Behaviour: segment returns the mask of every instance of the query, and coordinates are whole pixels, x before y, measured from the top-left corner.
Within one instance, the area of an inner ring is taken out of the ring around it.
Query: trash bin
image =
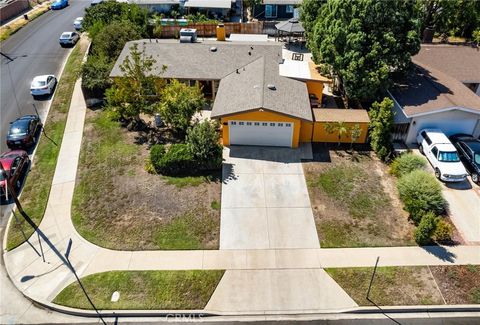
[[[28,20],[29,19],[27,14],[24,14],[23,16],[25,20]]]
[[[158,128],[163,126],[163,122],[161,118],[160,114],[156,113],[154,117],[155,121],[155,126]]]

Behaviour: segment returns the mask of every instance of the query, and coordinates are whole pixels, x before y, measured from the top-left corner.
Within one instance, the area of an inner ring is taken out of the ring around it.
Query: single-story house
[[[480,48],[468,45],[433,44],[423,44],[419,53],[413,57],[416,62],[427,65],[440,71],[452,77],[461,82],[478,95],[480,96]]]
[[[253,17],[257,19],[264,19],[283,20],[295,17],[298,17],[299,12],[297,7],[302,3],[302,0],[263,0],[261,4],[256,5],[254,8]]]
[[[298,65],[292,61],[282,58],[282,45],[274,42],[230,42],[208,41],[193,43],[180,43],[176,40],[161,40],[140,40],[127,43],[114,66],[110,75],[113,79],[123,75],[119,67],[128,55],[133,42],[140,44],[145,50],[146,55],[151,55],[156,61],[151,74],[164,79],[176,79],[192,84],[199,82],[202,86],[204,94],[214,100],[210,118],[219,120],[222,128],[222,140],[224,145],[255,145],[297,147],[300,142],[338,142],[338,135],[326,132],[326,124],[342,121],[351,126],[358,125],[363,131],[356,143],[365,143],[369,119],[365,110],[329,109],[311,108],[309,94],[314,93],[321,101],[323,83],[329,80],[318,76],[318,71],[307,63]],[[344,136],[340,142],[350,142],[350,137]]]
[[[470,134],[476,137],[480,136],[480,98],[461,82],[454,78],[436,69],[413,60],[416,65],[415,72],[404,81],[398,83],[389,91],[394,103],[394,109],[395,113],[394,120],[395,125],[393,135],[394,141],[404,142],[408,145],[416,142],[416,137],[420,130],[426,128],[437,128],[441,130],[448,136],[458,133]]]

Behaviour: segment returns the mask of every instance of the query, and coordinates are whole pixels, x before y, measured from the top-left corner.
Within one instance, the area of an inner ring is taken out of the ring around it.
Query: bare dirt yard
[[[388,173],[388,166],[384,165],[371,151],[354,151],[353,155],[349,150],[338,150],[335,144],[328,146],[316,143],[313,147],[314,153],[314,160],[303,164],[318,233],[322,247],[353,247],[376,246],[394,246],[415,245],[413,238],[414,225],[408,221],[408,215],[403,209],[398,196],[395,177]]]
[[[167,249],[217,249],[219,240],[221,175],[220,171],[206,175],[181,178],[165,177],[148,173],[145,168],[149,152],[146,145],[139,141],[139,132],[130,132],[109,118],[106,112],[88,110],[72,210],[73,221],[80,234],[90,241],[101,246],[113,249],[132,250]]]
[[[480,265],[463,265],[461,266],[434,266],[430,267],[432,273],[435,278],[438,285],[447,304],[480,304]]]

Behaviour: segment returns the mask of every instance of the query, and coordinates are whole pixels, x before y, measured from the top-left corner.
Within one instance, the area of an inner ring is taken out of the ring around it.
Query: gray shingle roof
[[[280,76],[279,71],[278,62],[267,57],[261,57],[249,64],[233,72],[221,80],[213,107],[211,116],[212,118],[235,114],[243,112],[257,110],[261,108],[309,121],[313,120],[307,88],[304,82],[299,81]],[[269,86],[274,86],[274,89],[270,89]]]
[[[263,56],[267,57],[278,62],[282,59],[282,52],[281,45],[270,42],[256,42],[253,44],[245,43],[206,41],[199,43],[181,43],[177,40],[140,40],[126,43],[110,74],[111,77],[117,77],[122,75],[119,67],[123,62],[130,51],[130,47],[134,42],[140,44],[139,49],[144,43],[146,55],[151,55],[157,61],[151,74],[160,74],[163,65],[167,66],[167,70],[160,77],[167,78],[185,79],[196,80],[219,80],[237,69],[242,67],[250,63]],[[210,49],[215,46],[217,51],[213,52]]]
[[[412,58],[421,64],[425,64],[441,71],[460,81],[466,83],[470,82],[475,83],[480,83],[480,48],[464,45],[432,44],[422,45],[419,53]]]
[[[412,116],[452,108],[464,108],[480,112],[480,98],[462,83],[454,78],[438,70],[413,60],[417,65],[415,73],[408,77],[405,83],[398,83],[391,91],[392,95],[402,107],[407,116]]]

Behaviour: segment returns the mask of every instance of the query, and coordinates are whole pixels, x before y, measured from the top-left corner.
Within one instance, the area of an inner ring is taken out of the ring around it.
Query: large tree
[[[320,10],[327,0],[303,0],[303,1],[300,7],[300,19],[304,28],[307,37],[307,41],[310,39],[308,38],[313,32],[314,27],[316,22],[320,15]]]
[[[102,55],[108,58],[112,61],[116,60],[127,42],[130,41],[139,39],[142,37],[139,28],[133,23],[129,21],[114,21],[105,26],[92,38],[92,47],[94,54]]]
[[[480,1],[476,0],[417,0],[417,14],[419,18],[422,33],[427,26],[433,28],[435,32],[454,36],[456,36],[471,38],[474,30],[480,28]]]
[[[414,2],[398,0],[385,1],[381,0],[353,0],[349,1],[329,0],[322,8],[314,28],[309,44],[316,62],[330,65],[335,73],[341,78],[346,93],[349,98],[361,100],[370,100],[378,97],[381,92],[389,86],[392,74],[405,71],[410,65],[410,58],[420,50],[420,43],[418,25],[414,15]]]
[[[116,77],[111,88],[106,91],[107,106],[118,118],[139,120],[142,113],[149,114],[153,112],[155,103],[159,100],[160,89],[161,85],[156,77],[150,74],[156,61],[153,57],[146,55],[144,49],[139,50],[137,44],[133,44],[130,48],[130,53],[119,67],[123,74],[123,77]]]
[[[119,20],[120,21],[129,21],[136,25],[142,35],[146,36],[146,33],[148,21],[148,14],[147,10],[141,8],[137,5],[123,2],[118,2],[114,0],[107,0],[95,6],[87,8],[82,26],[86,30],[88,31],[91,37],[104,26],[109,24],[113,21]]]

